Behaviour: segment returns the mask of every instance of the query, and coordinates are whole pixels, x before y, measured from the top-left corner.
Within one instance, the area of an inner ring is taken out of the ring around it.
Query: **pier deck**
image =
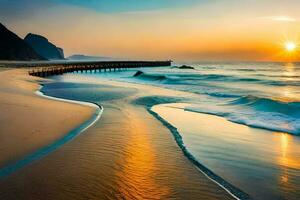
[[[171,66],[172,61],[101,61],[97,62],[81,62],[59,63],[48,63],[38,64],[30,66],[30,67],[34,68],[32,70],[28,71],[29,75],[41,77],[45,77],[49,76],[58,75],[71,72],[88,71],[86,70],[95,71],[99,71],[103,70],[104,71],[108,70],[112,71],[113,70],[115,71],[121,69],[135,68],[146,67],[156,67]]]

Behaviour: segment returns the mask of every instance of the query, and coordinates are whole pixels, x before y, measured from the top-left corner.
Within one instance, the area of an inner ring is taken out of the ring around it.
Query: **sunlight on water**
[[[299,157],[295,157],[297,156],[292,152],[298,151],[296,150],[300,151],[300,150],[299,146],[293,143],[294,136],[284,133],[278,133],[281,135],[279,143],[280,143],[280,148],[279,148],[281,152],[279,159],[279,164],[285,167],[293,168],[296,169],[300,169],[300,162]]]
[[[119,165],[121,169],[117,172],[116,176],[119,177],[117,184],[119,186],[119,190],[124,197],[129,199],[133,198],[138,199],[144,199],[148,197],[150,193],[153,199],[161,199],[169,194],[169,187],[161,185],[156,182],[155,177],[156,167],[157,167],[154,155],[153,148],[150,142],[148,137],[147,139],[147,134],[141,132],[149,131],[147,128],[148,126],[144,124],[143,125],[144,121],[137,118],[132,118],[135,120],[130,123],[131,128],[128,131],[128,139],[124,151],[126,156],[119,159]]]
[[[290,102],[294,101],[298,99],[299,101],[299,95],[295,95],[297,94],[297,90],[294,88],[290,86],[286,86],[282,88],[282,98],[277,98],[281,100],[281,101]],[[288,63],[284,65],[283,66],[284,71],[282,73],[283,77],[285,77],[284,80],[289,81],[297,81],[298,78],[295,78],[296,75],[298,77],[295,71],[295,65],[292,63]]]
[[[295,67],[293,63],[288,63],[283,66],[285,70],[283,73],[283,75],[290,77],[290,76],[294,76],[296,74],[294,73]]]
[[[286,157],[288,157],[287,153],[288,154],[289,136],[287,134],[281,133],[281,137],[280,141],[281,147],[281,157],[279,159],[279,164],[285,166],[285,167],[289,167],[291,163],[291,161]],[[284,186],[288,185],[289,177],[289,176],[286,170],[284,169],[282,169],[281,181],[281,185]]]

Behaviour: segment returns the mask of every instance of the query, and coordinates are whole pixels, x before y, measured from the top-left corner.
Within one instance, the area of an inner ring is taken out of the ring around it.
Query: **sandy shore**
[[[1,70],[0,73],[0,155],[0,168],[17,160],[42,147],[58,139],[78,125],[92,116],[94,112],[94,108],[75,104],[62,102],[51,100],[38,96],[34,93],[39,87],[38,78],[30,77],[25,69]]]
[[[105,82],[101,81],[93,90],[93,97],[104,107],[104,111],[99,121],[71,142],[66,144],[43,159],[18,171],[0,183],[0,197],[7,199],[233,199],[230,195],[200,172],[196,168],[183,154],[170,132],[163,124],[150,114],[144,106],[140,105],[136,100],[144,96],[169,94],[169,91],[155,89],[151,87],[132,84]],[[80,92],[84,97],[86,89]]]

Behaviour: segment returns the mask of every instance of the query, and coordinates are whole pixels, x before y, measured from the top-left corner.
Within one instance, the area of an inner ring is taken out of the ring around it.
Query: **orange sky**
[[[4,24],[14,31],[20,36],[24,37],[29,31],[46,36],[49,40],[64,49],[66,55],[77,54],[95,55],[122,58],[193,60],[221,60],[289,61],[300,60],[299,52],[295,51],[292,56],[284,53],[284,42],[290,40],[297,42],[300,31],[300,15],[298,10],[300,2],[292,1],[246,0],[242,2],[233,0],[222,0],[209,3],[195,3],[191,5],[167,8],[162,8],[116,12],[106,12],[71,4],[51,4],[18,18],[9,16],[4,17]]]

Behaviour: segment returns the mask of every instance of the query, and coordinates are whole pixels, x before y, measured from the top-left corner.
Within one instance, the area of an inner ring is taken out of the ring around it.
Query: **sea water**
[[[300,80],[300,64],[294,63],[195,63],[190,65],[195,69],[180,69],[174,66],[167,67],[132,69],[124,71],[101,73],[95,72],[82,74],[89,77],[146,84],[183,91],[194,95],[179,97],[179,104],[175,104],[155,106],[151,109],[179,130],[184,144],[189,152],[202,164],[230,183],[243,190],[255,199],[300,199],[300,193]]]

